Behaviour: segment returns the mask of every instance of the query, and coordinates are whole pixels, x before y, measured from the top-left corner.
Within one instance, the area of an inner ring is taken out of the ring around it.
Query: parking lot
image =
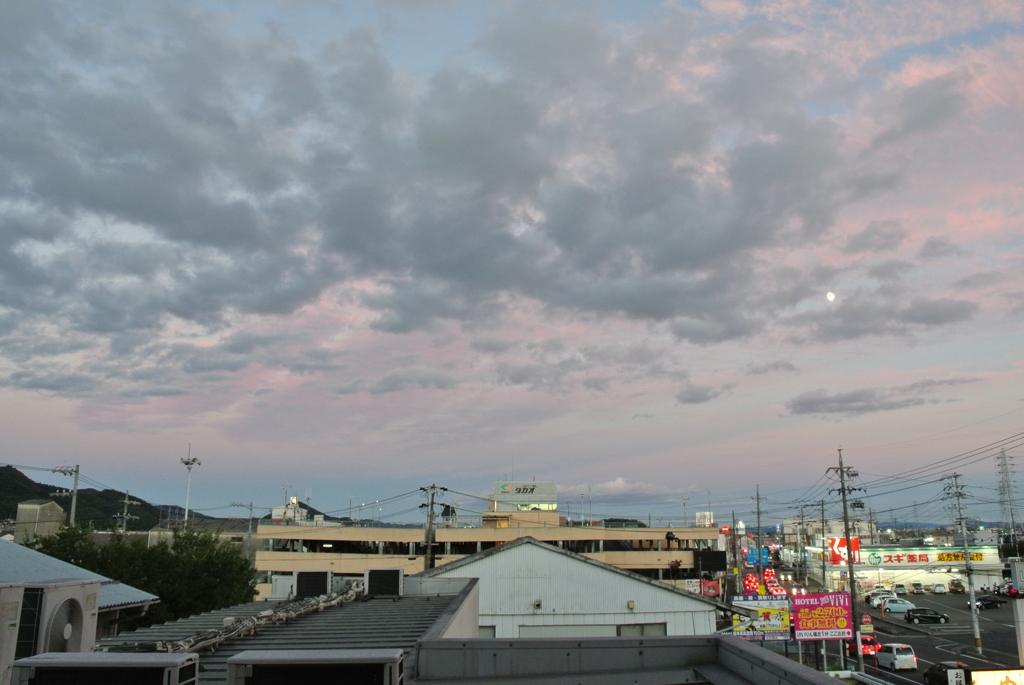
[[[994,668],[1018,665],[1014,618],[1013,602],[1022,600],[1010,600],[996,608],[979,611],[979,625],[983,654],[980,658],[964,652],[973,648],[974,640],[967,594],[950,594],[932,595],[927,593],[922,595],[902,595],[918,607],[930,608],[949,616],[950,622],[944,625],[932,624],[915,626],[904,621],[902,615],[887,615],[883,621],[878,610],[869,608],[863,602],[858,605],[858,611],[870,613],[875,619],[876,637],[882,643],[904,643],[913,647],[918,657],[918,672],[904,671],[893,674],[886,671],[880,671],[876,674],[870,657],[866,657],[867,672],[893,683],[921,683],[923,671],[937,661],[959,660],[973,668]]]

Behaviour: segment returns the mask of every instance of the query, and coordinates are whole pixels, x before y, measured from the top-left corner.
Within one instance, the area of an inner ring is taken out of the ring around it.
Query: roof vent
[[[400,568],[364,569],[364,587],[366,596],[391,597],[402,596],[404,591],[404,570]]]

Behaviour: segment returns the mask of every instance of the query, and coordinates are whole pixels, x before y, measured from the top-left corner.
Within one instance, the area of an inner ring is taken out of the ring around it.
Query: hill
[[[67,485],[59,486],[35,482],[14,467],[3,465],[0,469],[0,520],[7,519],[13,520],[16,516],[18,503],[32,499],[52,499],[64,509],[66,515],[70,513],[71,496],[53,497],[52,493],[68,489]],[[89,488],[79,490],[76,512],[76,524],[101,530],[109,530],[119,525],[119,519],[114,518],[123,512],[124,493],[108,489],[100,490]],[[131,500],[141,504],[129,506],[129,514],[138,518],[128,520],[128,530],[149,530],[162,519],[159,508],[132,495]]]

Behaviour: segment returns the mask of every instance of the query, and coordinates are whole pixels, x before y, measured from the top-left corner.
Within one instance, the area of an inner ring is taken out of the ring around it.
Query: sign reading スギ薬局
[[[853,638],[853,625],[850,598],[847,593],[818,593],[820,594],[797,595],[792,597],[792,616],[796,640],[828,640],[849,639]]]

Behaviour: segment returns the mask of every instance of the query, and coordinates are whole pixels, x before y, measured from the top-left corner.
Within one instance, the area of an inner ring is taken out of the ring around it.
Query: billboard
[[[848,555],[846,547],[847,541],[845,537],[840,538],[828,538],[830,561],[829,563],[833,565],[845,564],[848,560]],[[850,542],[853,554],[853,563],[861,563],[860,554],[860,542],[858,537],[851,537]]]
[[[758,618],[743,628],[744,619],[738,615],[733,615],[733,635],[749,640],[764,640],[769,641],[790,639],[790,606],[788,598],[780,598],[775,596],[757,595],[750,596],[734,596],[731,601],[735,606],[747,609],[752,609],[758,613]]]
[[[796,595],[792,598],[795,640],[840,640],[853,638],[853,623],[849,593],[819,593],[818,594]]]

